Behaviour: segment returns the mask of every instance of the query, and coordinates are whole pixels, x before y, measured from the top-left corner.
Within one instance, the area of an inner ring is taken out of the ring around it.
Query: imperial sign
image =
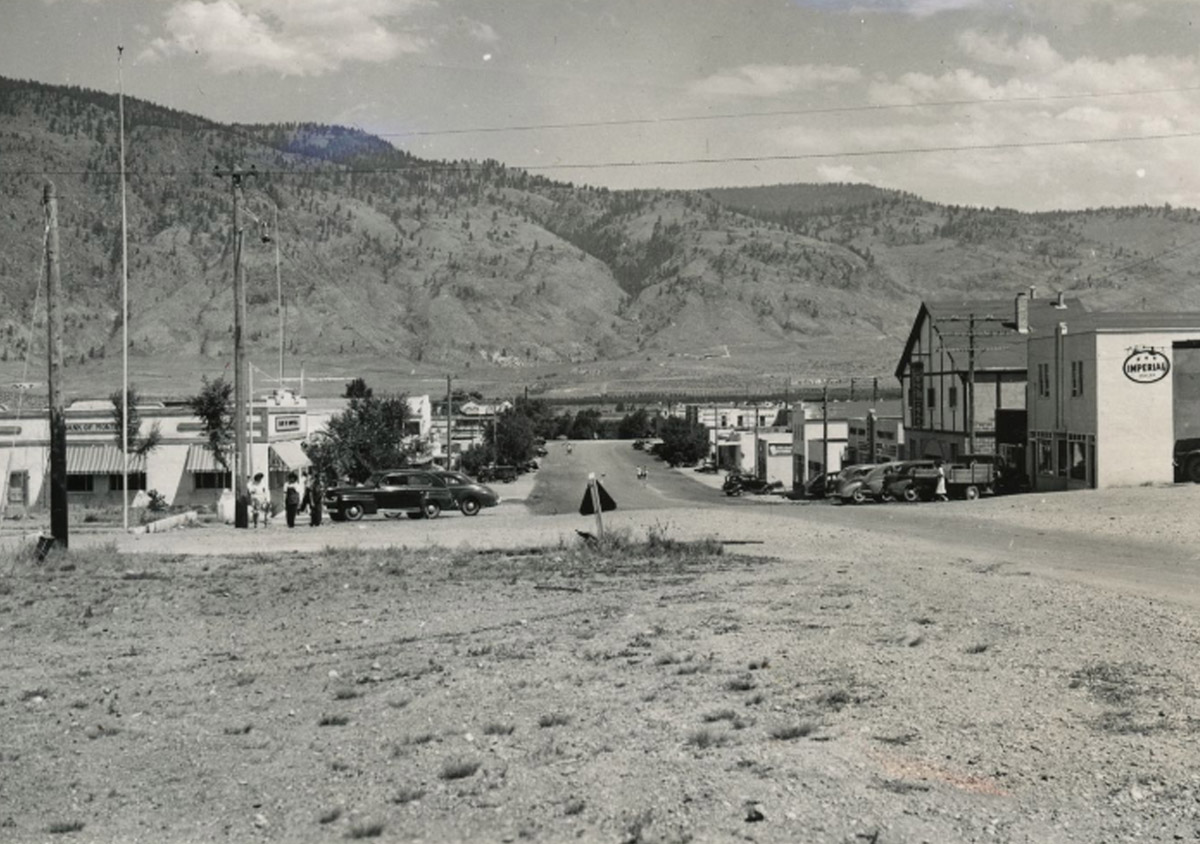
[[[1126,377],[1137,383],[1154,383],[1164,378],[1170,371],[1170,361],[1162,352],[1152,349],[1140,349],[1133,352],[1127,357],[1123,365],[1123,371]]]

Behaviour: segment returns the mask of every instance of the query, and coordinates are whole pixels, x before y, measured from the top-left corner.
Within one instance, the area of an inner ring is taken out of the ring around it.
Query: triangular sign
[[[606,512],[614,510],[618,507],[615,502],[598,480],[595,483],[600,503],[600,508],[602,512]],[[585,491],[579,510],[580,515],[591,515],[595,513],[595,509],[590,485]]]

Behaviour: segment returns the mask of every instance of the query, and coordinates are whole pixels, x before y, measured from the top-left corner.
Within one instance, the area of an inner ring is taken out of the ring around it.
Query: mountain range
[[[1134,207],[1039,213],[939,205],[910,194],[855,184],[799,184],[687,191],[617,191],[553,180],[492,161],[424,161],[358,129],[315,124],[226,125],[133,98],[125,98],[131,355],[140,373],[220,372],[232,355],[233,188],[213,170],[254,170],[242,180],[243,261],[249,310],[247,339],[256,365],[273,373],[282,331],[287,367],[337,377],[367,374],[385,387],[451,372],[464,381],[605,392],[706,389],[759,391],[788,379],[889,376],[922,299],[1066,292],[1095,309],[1200,310],[1196,257],[1200,240],[1200,212],[1190,208]],[[110,377],[121,350],[121,229],[118,100],[109,93],[0,78],[0,378],[16,378],[27,357],[44,360],[43,185],[51,179],[57,191],[68,365],[79,383],[96,384]]]

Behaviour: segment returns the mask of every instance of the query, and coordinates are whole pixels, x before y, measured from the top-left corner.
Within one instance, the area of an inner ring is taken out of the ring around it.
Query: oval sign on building
[[[1141,349],[1133,352],[1127,357],[1123,365],[1123,371],[1126,377],[1137,383],[1153,383],[1165,378],[1170,371],[1170,362],[1166,355],[1156,349]]]

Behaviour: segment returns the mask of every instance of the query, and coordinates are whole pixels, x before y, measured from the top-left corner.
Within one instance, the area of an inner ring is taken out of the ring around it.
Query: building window
[[[1069,443],[1069,457],[1068,476],[1071,480],[1088,482],[1088,472],[1086,442],[1072,438]]]
[[[28,472],[23,470],[10,472],[8,482],[7,500],[9,504],[24,506],[28,504]]]
[[[1043,436],[1036,439],[1036,460],[1035,469],[1038,475],[1050,475],[1054,473],[1053,464],[1053,448],[1052,441],[1049,437]]]
[[[131,491],[138,491],[147,489],[146,472],[130,472],[128,475],[128,489]],[[108,485],[110,491],[122,491],[124,488],[124,476],[121,474],[109,474]]]
[[[88,492],[92,492],[94,488],[94,476],[89,474],[68,474],[66,480],[66,490],[68,493],[75,492],[79,493]]]
[[[722,429],[728,427],[728,419],[727,415],[723,414],[720,417],[720,421],[719,425]]]
[[[1083,396],[1083,361],[1071,361],[1071,397],[1079,397]]]
[[[930,411],[931,416],[932,412],[936,405],[936,388],[932,387],[928,387],[926,393],[926,406]]]
[[[230,488],[231,484],[231,473],[227,472],[193,472],[194,490],[221,490]]]
[[[1068,465],[1068,440],[1060,435],[1057,439],[1057,449],[1058,455],[1057,474],[1064,477],[1067,475]]]
[[[740,428],[744,427],[744,415],[739,414],[737,417],[737,427]]]
[[[1042,398],[1048,398],[1050,395],[1050,386],[1049,363],[1038,363],[1037,376],[1038,396]]]
[[[957,386],[950,386],[948,390],[947,400],[949,408],[953,409],[957,407]]]

